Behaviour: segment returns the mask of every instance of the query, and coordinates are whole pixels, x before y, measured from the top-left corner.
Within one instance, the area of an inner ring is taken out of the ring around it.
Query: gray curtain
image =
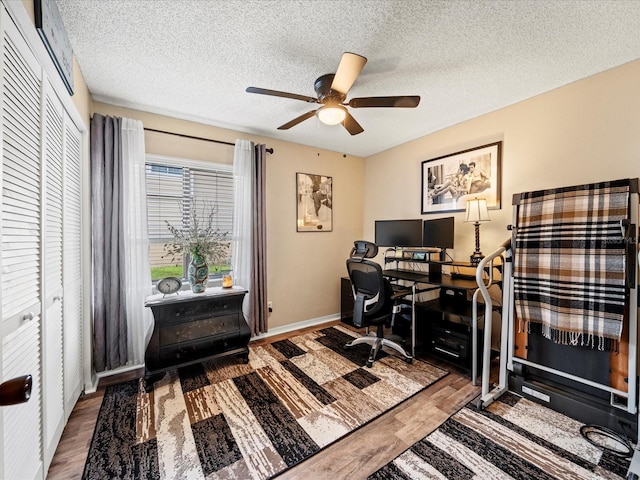
[[[254,208],[252,246],[253,256],[251,282],[249,291],[251,308],[249,322],[252,335],[268,332],[268,316],[266,287],[267,283],[266,268],[266,206],[265,202],[266,176],[266,147],[263,143],[255,145],[254,180],[253,196],[252,201]]]
[[[96,372],[113,369],[127,364],[127,322],[124,280],[120,277],[125,268],[124,256],[123,201],[123,163],[121,129],[122,119],[94,114],[91,123],[91,144],[90,149],[93,268],[93,354],[94,368]]]

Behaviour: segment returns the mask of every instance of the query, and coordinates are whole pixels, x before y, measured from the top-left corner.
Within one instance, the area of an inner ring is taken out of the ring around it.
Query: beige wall
[[[90,129],[90,122],[92,99],[85,80],[74,55],[73,58],[74,86],[74,94],[72,97],[73,102],[85,125],[88,130]]]
[[[337,314],[339,310],[339,278],[345,275],[345,261],[354,240],[362,235],[364,159],[348,156],[344,158],[342,154],[251,135],[154,114],[95,102],[93,111],[105,115],[112,115],[141,120],[145,127],[160,130],[231,142],[239,138],[265,144],[276,152],[267,155],[267,278],[268,300],[272,301],[274,310],[269,319],[270,328]],[[333,195],[335,206],[333,216],[333,232],[296,233],[296,172],[312,173],[333,177]],[[150,153],[226,163],[233,163],[233,147],[168,135],[147,132],[145,136],[146,151]]]
[[[451,215],[445,213],[421,215],[421,161],[434,158],[495,141],[503,141],[502,170],[502,209],[489,211],[492,222],[481,224],[481,250],[487,255],[510,236],[506,226],[512,222],[512,195],[520,192],[608,180],[640,176],[640,60],[574,83],[511,106],[426,136],[406,144],[367,158],[363,228],[365,238],[373,240],[375,219],[400,218],[437,218]],[[463,213],[456,213],[455,260],[467,260],[474,247],[474,226],[463,222]]]
[[[27,14],[31,19],[34,24],[36,24],[35,23],[34,0],[22,0],[23,2],[24,7]]]

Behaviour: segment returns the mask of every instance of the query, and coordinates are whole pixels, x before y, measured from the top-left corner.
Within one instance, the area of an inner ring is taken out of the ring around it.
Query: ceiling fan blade
[[[364,130],[361,125],[357,122],[351,114],[347,112],[345,118],[342,123],[343,125],[351,135],[356,135],[363,132]]]
[[[313,110],[297,117],[289,122],[282,125],[282,126],[278,127],[278,130],[286,130],[296,125],[309,118],[310,118],[316,114],[316,110]]]
[[[367,61],[365,57],[349,52],[345,52],[342,57],[331,86],[331,89],[346,95],[360,73]]]
[[[245,92],[267,95],[287,98],[304,101],[310,103],[319,103],[317,98],[285,92],[254,87],[248,87]]]
[[[382,107],[407,108],[413,108],[417,107],[420,101],[420,96],[389,96],[385,97],[368,97],[354,98],[349,101],[348,105],[353,108]]]

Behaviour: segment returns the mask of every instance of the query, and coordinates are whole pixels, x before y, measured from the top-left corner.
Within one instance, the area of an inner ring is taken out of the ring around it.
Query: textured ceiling
[[[75,54],[95,100],[355,155],[367,156],[616,66],[640,58],[640,0],[469,1],[358,0],[56,0]],[[417,109],[351,109],[351,113],[366,131],[352,138],[341,125],[325,126],[315,116],[285,132],[276,128],[315,107],[302,101],[245,93],[248,85],[316,97],[312,84],[320,75],[334,72],[345,50],[368,57],[368,62],[347,96],[421,95],[422,99]]]

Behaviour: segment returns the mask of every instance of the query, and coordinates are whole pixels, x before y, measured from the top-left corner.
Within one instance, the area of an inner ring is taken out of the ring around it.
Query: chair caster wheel
[[[369,368],[371,368],[373,366],[373,362],[371,361],[367,361],[366,363],[366,367]]]
[[[413,362],[413,358],[411,357],[412,358],[407,358],[405,359],[407,364],[412,364]]]

